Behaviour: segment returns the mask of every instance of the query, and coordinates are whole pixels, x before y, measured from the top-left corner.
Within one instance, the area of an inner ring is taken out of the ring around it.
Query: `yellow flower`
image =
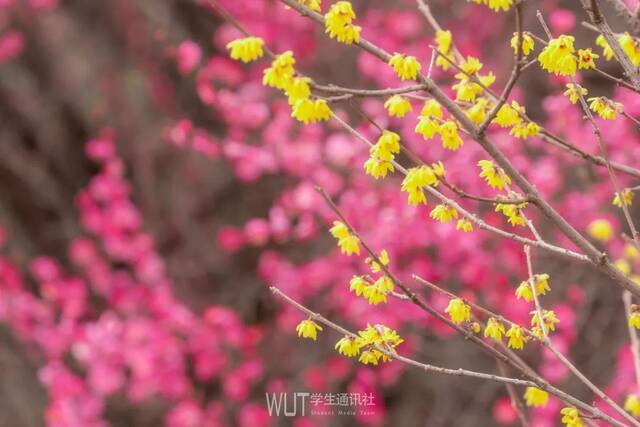
[[[549,396],[547,392],[538,388],[534,387],[527,387],[524,396],[525,401],[527,406],[532,407],[544,407],[547,405]]]
[[[366,350],[361,353],[359,358],[359,362],[363,363],[365,365],[371,364],[376,365],[378,365],[378,358],[374,351],[370,350]]]
[[[638,311],[633,311],[630,316],[628,322],[628,323],[630,327],[634,327],[639,330],[640,330],[640,312]]]
[[[595,69],[596,67],[594,60],[595,59],[599,58],[599,56],[591,51],[591,49],[578,49],[578,69]]]
[[[285,89],[292,79],[295,72],[294,68],[295,60],[291,51],[287,51],[275,57],[270,67],[264,70],[263,83],[264,85],[280,89]]]
[[[396,52],[390,59],[388,63],[394,70],[398,76],[402,80],[415,80],[418,74],[421,70],[421,65],[414,56],[406,56],[400,53]]]
[[[497,204],[495,208],[495,212],[502,212],[507,218],[509,223],[513,226],[525,226],[526,222],[525,218],[522,214],[522,210],[526,205],[526,203],[517,205],[513,204]]]
[[[472,81],[463,74],[459,74],[455,76],[460,80],[455,84],[451,87],[456,91],[456,101],[465,101],[469,102],[474,103],[478,95],[483,92],[483,88],[478,84]]]
[[[453,61],[454,57],[451,52],[452,40],[452,35],[450,31],[437,30],[435,39],[436,43],[436,47],[439,52],[444,55],[452,61]],[[451,66],[450,62],[438,55],[436,61],[436,65],[440,67],[446,71]]]
[[[558,38],[552,39],[539,55],[538,59],[542,68],[556,75],[566,76],[575,74],[577,67],[577,60],[574,54],[575,50],[574,45],[574,37],[561,34]]]
[[[562,416],[561,421],[564,424],[568,427],[584,427],[584,423],[580,419],[578,411],[575,407],[564,407],[560,412]]]
[[[489,104],[489,101],[483,98],[479,98],[476,103],[465,112],[466,116],[473,122],[476,124],[481,124],[486,118],[487,114],[487,108]]]
[[[601,241],[606,242],[610,240],[613,236],[613,228],[611,224],[608,220],[604,219],[596,219],[590,223],[587,227],[587,232],[594,238]]]
[[[487,184],[493,188],[497,188],[501,191],[505,185],[511,184],[511,179],[507,176],[503,170],[495,165],[492,161],[486,160],[479,160],[478,165],[481,169],[480,177],[485,178]]]
[[[438,161],[437,163],[432,163],[431,167],[433,171],[436,176],[441,178],[445,176],[446,173],[445,168],[442,162]],[[433,185],[437,187],[437,182]]]
[[[489,337],[494,339],[499,342],[502,338],[502,335],[505,334],[505,328],[503,324],[492,317],[487,322],[484,333],[484,337]]]
[[[458,220],[456,226],[456,230],[461,230],[464,232],[469,232],[473,231],[473,226],[471,222],[465,218],[463,218]]]
[[[524,122],[516,125],[511,129],[510,134],[518,138],[526,138],[530,136],[534,136],[539,134],[540,130],[539,125],[534,122],[530,122],[524,123]]]
[[[376,179],[385,178],[388,172],[394,173],[394,166],[390,161],[384,160],[379,159],[375,157],[371,157],[365,161],[364,166],[366,173]]]
[[[423,136],[427,140],[432,138],[438,133],[440,128],[440,124],[435,120],[424,116],[420,116],[419,121],[415,128],[415,132]]]
[[[434,99],[428,99],[425,103],[421,111],[420,115],[424,117],[443,119],[443,113],[440,104]]]
[[[430,212],[430,217],[439,221],[443,223],[448,222],[458,217],[458,213],[456,209],[452,207],[443,204],[439,204]]]
[[[516,325],[511,325],[510,329],[507,332],[505,336],[509,338],[508,343],[508,347],[514,349],[518,349],[522,350],[527,339],[522,328]]]
[[[526,56],[534,50],[535,44],[533,39],[530,35],[526,33],[522,33],[521,38],[521,49],[523,56]],[[510,44],[514,51],[514,54],[517,54],[518,37],[518,33],[514,32],[510,42]]]
[[[426,186],[434,186],[439,182],[434,172],[430,167],[424,165],[422,166],[408,169],[407,174],[402,182],[401,191],[409,193],[408,200],[409,204],[414,205],[427,204],[426,197],[422,188]]]
[[[288,97],[288,101],[290,105],[295,105],[298,100],[308,99],[311,94],[310,84],[311,79],[307,77],[294,77],[285,88],[285,93]]]
[[[245,38],[237,39],[230,42],[225,46],[230,52],[230,57],[235,60],[239,60],[246,63],[256,60],[262,57],[264,53],[263,51],[264,41],[258,37],[247,37]]]
[[[360,37],[361,27],[352,24],[352,21],[357,17],[350,2],[346,1],[338,1],[331,6],[325,17],[325,32],[329,34],[330,38],[335,38],[340,42],[347,44],[360,41]]]
[[[555,331],[555,325],[560,322],[553,310],[543,310],[542,316],[543,318],[545,329],[547,333]],[[538,310],[531,312],[532,316],[531,325],[534,327],[540,328],[540,317],[537,311]]]
[[[626,32],[621,35],[618,38],[619,43],[624,51],[628,56],[634,66],[637,67],[640,65],[640,51],[637,40],[633,37],[627,32]]]
[[[460,69],[464,72],[463,76],[472,76],[479,72],[482,69],[483,65],[477,57],[467,56],[467,58],[462,60],[458,65]]]
[[[629,189],[628,188],[621,191],[622,195],[622,201],[623,199],[625,205],[627,206],[631,206],[634,197],[634,193]],[[617,192],[612,203],[616,206],[621,207],[622,207],[622,203],[621,201],[618,193]]]
[[[596,38],[596,45],[597,45],[603,48],[603,54],[606,60],[610,60],[615,56],[614,52],[609,45],[605,37],[601,34]]]
[[[408,112],[412,111],[412,105],[405,96],[395,95],[387,99],[383,106],[387,109],[388,113],[391,117],[396,117],[401,118],[405,116]]]
[[[439,131],[442,141],[444,148],[454,151],[463,145],[463,141],[458,133],[458,127],[456,123],[450,120],[446,120],[440,127]]]
[[[384,130],[376,143],[370,148],[370,154],[382,160],[394,160],[394,155],[400,153],[400,137],[397,133],[386,130]]]
[[[523,120],[520,114],[524,114],[524,110],[517,101],[512,101],[511,105],[507,104],[502,105],[492,122],[498,124],[500,127],[505,128],[513,126],[522,122]]]
[[[297,0],[299,4],[305,5],[311,9],[312,10],[319,12],[321,11],[321,0]],[[286,5],[285,8],[289,8]]]
[[[624,405],[624,410],[632,414],[636,418],[640,416],[640,398],[635,394],[631,394],[627,396]]]
[[[383,302],[386,303],[387,301],[387,294],[392,291],[393,291],[394,287],[393,282],[387,276],[383,276],[376,280],[376,282],[365,287],[363,291],[363,295],[368,301],[372,305],[376,305]]]
[[[567,89],[564,93],[564,95],[569,97],[569,99],[572,104],[576,104],[580,98],[580,95],[585,96],[588,94],[588,90],[580,85],[572,83],[566,84]]]
[[[329,231],[332,236],[337,239],[341,239],[346,237],[350,235],[350,231],[346,224],[340,221],[334,221],[332,226]]]
[[[345,336],[336,343],[335,348],[339,353],[348,357],[352,357],[357,355],[360,350],[360,346],[358,340],[349,336]]]
[[[350,290],[351,292],[355,292],[356,296],[359,296],[363,294],[366,287],[370,285],[370,283],[366,281],[363,277],[359,276],[353,276],[351,280],[350,281]]]
[[[640,251],[634,245],[627,243],[624,247],[623,252],[625,257],[629,259],[633,260],[637,259],[640,254]]]
[[[547,274],[537,274],[533,276],[534,286],[537,296],[544,295],[551,290],[548,283],[549,275]],[[516,295],[517,299],[523,299],[528,302],[534,301],[533,295],[529,281],[522,281],[516,291]]]
[[[487,6],[491,9],[497,12],[501,9],[508,11],[512,4],[514,0],[471,0],[478,4],[483,4]]]
[[[453,323],[458,324],[466,321],[470,321],[470,307],[462,300],[458,298],[454,298],[456,299],[451,299],[448,305],[445,310],[445,313],[448,313]]]
[[[607,120],[611,120],[616,118],[618,113],[621,113],[623,110],[623,106],[621,103],[615,102],[611,100],[604,97],[593,97],[588,99],[589,103],[590,101],[589,107],[592,111],[596,112],[600,117]]]
[[[327,121],[331,116],[333,114],[325,99],[317,99],[313,101],[309,99],[298,99],[293,107],[291,116],[297,120],[305,124],[314,123],[321,121]]]
[[[307,319],[299,323],[296,328],[299,337],[310,338],[315,341],[317,337],[317,332],[322,331],[322,327],[311,319]]]
[[[354,253],[358,256],[360,254],[359,241],[358,237],[352,234],[348,228],[345,224],[339,221],[334,221],[333,226],[330,230],[330,232],[337,241],[342,253],[349,256]]]
[[[375,260],[368,256],[365,260],[366,264],[370,265],[371,271],[374,273],[378,273],[383,270],[380,265]],[[389,266],[389,256],[387,251],[383,249],[379,254],[378,259],[383,266]]]

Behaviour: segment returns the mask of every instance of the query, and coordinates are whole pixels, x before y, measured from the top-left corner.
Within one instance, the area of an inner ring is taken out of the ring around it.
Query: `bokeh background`
[[[375,249],[388,249],[394,270],[408,281],[414,272],[527,324],[531,307],[512,294],[526,272],[522,247],[480,231],[462,235],[450,224],[438,224],[428,218],[429,208],[408,208],[397,177],[378,183],[363,174],[366,149],[334,124],[303,127],[291,120],[285,97],[259,84],[266,60],[245,67],[228,59],[224,44],[241,35],[203,0],[0,0],[0,427],[63,426],[349,426],[353,425],[460,426],[511,425],[518,422],[504,388],[497,384],[408,370],[396,362],[370,368],[336,354],[332,347],[340,337],[326,330],[316,342],[295,338],[295,325],[304,317],[272,297],[267,285],[276,285],[308,306],[354,329],[379,321],[397,329],[408,341],[399,349],[419,360],[438,365],[496,372],[495,361],[404,301],[373,307],[348,292],[349,277],[367,269],[362,261],[341,256],[325,229],[335,218],[314,191],[315,184],[326,189]],[[635,389],[620,289],[590,268],[540,252],[535,255],[536,271],[550,273],[552,292],[543,302],[562,319],[555,341],[590,378],[620,400]],[[363,88],[398,86],[392,71],[369,55],[327,39],[320,28],[273,0],[219,1],[222,6],[275,51],[293,50],[301,70],[320,82]],[[517,140],[493,128],[489,133],[531,180],[581,232],[595,219],[607,219],[617,234],[624,231],[605,170],[536,139]],[[515,27],[513,12],[496,14],[483,6],[461,0],[429,1],[440,24],[451,31],[462,53],[477,56],[496,74],[498,92],[508,77],[514,56],[508,44]],[[419,103],[408,120],[389,120],[378,98],[333,106],[373,139],[377,130],[358,114],[356,104],[383,126],[395,130],[424,161],[444,160],[450,180],[463,188],[490,195],[477,176],[476,163],[486,155],[469,139],[458,153],[445,152],[438,144],[425,142],[413,132]],[[363,35],[387,49],[415,54],[426,70],[435,34],[412,1],[353,0]],[[526,70],[514,93],[531,117],[586,151],[598,153],[588,125],[561,94],[565,83],[532,66]],[[322,416],[291,419],[269,417],[264,400],[265,391],[373,392],[377,405],[369,416]],[[594,47],[595,33],[579,24],[587,17],[575,1],[525,1],[524,29],[543,36],[535,15],[541,9],[554,34],[574,33],[579,47]],[[623,119],[601,124],[613,159],[640,168],[640,140],[633,124]],[[522,356],[554,383],[589,402],[593,396],[551,356],[531,346]],[[640,115],[638,97],[594,73],[583,73],[581,82],[592,94],[610,96],[624,103],[628,114]],[[560,403],[552,400],[547,408],[532,412],[537,426],[557,425]],[[546,239],[571,247],[543,219],[531,213]],[[488,221],[504,228],[510,227],[497,213],[468,201]],[[601,3],[615,31],[623,31],[625,23],[607,1]],[[622,258],[624,241],[617,237],[597,244]],[[441,310],[448,300],[410,283]],[[451,74],[435,69],[434,78],[446,88],[452,84]],[[614,75],[621,75],[617,64],[599,59],[598,66]],[[619,176],[624,185],[634,185],[633,177]]]

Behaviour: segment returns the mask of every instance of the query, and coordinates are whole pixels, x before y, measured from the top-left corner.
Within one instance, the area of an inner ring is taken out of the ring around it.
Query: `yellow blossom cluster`
[[[636,67],[640,66],[640,43],[627,32],[626,32],[617,36],[618,42],[623,50],[629,58],[632,64]],[[601,34],[596,39],[596,45],[597,45],[603,48],[603,54],[606,60],[610,60],[616,55],[610,46],[605,37]]]
[[[588,94],[588,90],[578,84],[572,83],[567,83],[566,86],[567,90],[562,94],[567,96],[572,104],[576,104],[579,100],[581,96],[585,96]]]
[[[564,76],[575,75],[577,68],[577,59],[575,55],[574,36],[561,35],[557,38],[551,39],[539,55],[538,60],[542,68],[547,71],[556,75]]]
[[[631,394],[626,397],[624,405],[624,410],[630,412],[635,418],[640,417],[640,399],[637,394]]]
[[[356,16],[351,3],[347,1],[338,1],[331,6],[329,10],[325,15],[325,31],[331,38],[335,38],[340,42],[347,44],[356,43],[360,41],[361,26],[353,25],[352,23]]]
[[[467,219],[466,218],[462,218],[457,221],[456,226],[456,230],[460,230],[464,232],[469,232],[473,231],[473,226],[471,222]]]
[[[401,118],[405,116],[408,112],[412,111],[412,105],[406,97],[399,95],[394,95],[387,99],[384,104],[384,108],[387,109],[389,116],[394,117]]]
[[[370,156],[364,164],[365,172],[377,179],[386,177],[387,173],[395,170],[392,162],[397,154],[400,152],[400,137],[397,133],[386,130],[384,130],[376,143],[370,149]]]
[[[435,39],[436,43],[436,48],[441,55],[443,55],[448,59],[446,59],[439,55],[438,56],[435,63],[444,70],[448,70],[454,60],[454,56],[452,50],[452,33],[447,30],[437,30]]]
[[[335,348],[339,353],[348,357],[352,357],[357,356],[360,352],[359,361],[366,365],[368,364],[377,365],[381,359],[384,363],[390,360],[386,353],[395,353],[395,348],[404,341],[397,333],[397,332],[386,326],[377,324],[373,326],[369,324],[366,329],[359,331],[356,337],[352,336],[345,336],[336,343]]]
[[[487,6],[491,9],[497,12],[501,10],[508,11],[513,4],[514,0],[471,0],[475,3],[479,4],[483,4]]]
[[[547,392],[536,387],[527,387],[524,394],[525,404],[530,407],[544,407],[547,405],[549,396]]]
[[[354,276],[350,282],[350,291],[355,292],[356,296],[362,296],[368,300],[369,304],[376,305],[387,302],[387,295],[395,289],[392,280],[386,276],[382,276],[373,282],[372,282],[361,276]]]
[[[481,160],[477,163],[481,170],[480,177],[484,178],[489,186],[494,189],[502,190],[506,185],[511,184],[511,180],[501,168],[495,165],[492,161],[486,160]]]
[[[492,317],[487,321],[484,332],[484,337],[488,337],[493,339],[497,341],[501,341],[502,337],[505,333],[505,327],[503,323],[499,321]]]
[[[542,317],[544,325],[545,330],[547,333],[555,331],[555,325],[560,322],[560,321],[553,310],[542,310]],[[531,322],[533,334],[541,338],[545,336],[541,328],[539,312],[536,310],[531,312],[532,316]]]
[[[312,10],[317,11],[317,12],[321,11],[321,0],[297,0],[298,2],[299,3],[308,7]]]
[[[500,203],[496,205],[495,210],[497,212],[501,212],[506,217],[508,221],[513,227],[518,226],[526,226],[526,220],[522,212],[522,211],[527,204],[526,202],[518,204],[504,204]]]
[[[633,201],[634,195],[633,191],[627,188],[621,191],[622,199],[621,201],[620,194],[616,193],[612,202],[612,204],[621,208],[622,208],[622,205],[623,201],[626,206],[631,206]]]
[[[263,46],[264,48],[264,42],[262,38],[256,37],[247,37],[245,38],[237,39],[230,42],[225,46],[230,52],[230,57],[235,60],[239,60],[245,63],[257,60],[264,55]]]
[[[331,235],[336,239],[340,248],[342,253],[348,256],[352,254],[360,255],[360,249],[359,245],[360,241],[358,237],[353,234],[347,226],[346,224],[340,221],[334,221],[333,226],[330,230]]]
[[[525,108],[516,101],[512,101],[511,104],[506,104],[502,105],[492,123],[497,123],[500,127],[505,128],[511,127],[510,134],[518,138],[524,138],[537,135],[540,131],[540,127],[534,122],[525,120],[526,114]]]
[[[566,407],[560,410],[562,417],[560,421],[568,427],[585,427],[585,425],[580,418],[578,410],[574,407]]]
[[[444,148],[454,151],[461,147],[464,142],[459,134],[459,129],[457,123],[451,120],[443,121],[443,112],[438,102],[432,99],[426,101],[422,109],[419,117],[419,121],[415,128],[415,132],[423,136],[427,140],[431,139],[437,134],[439,134]]]
[[[544,295],[551,290],[548,281],[550,275],[546,274],[535,274],[530,280],[533,280],[534,286],[536,292],[536,296]],[[527,280],[520,283],[517,289],[515,294],[518,299],[523,299],[528,302],[534,301],[533,292],[529,281]]]
[[[514,349],[523,350],[525,343],[529,340],[525,333],[522,327],[518,326],[519,325],[512,324],[508,331],[507,330],[506,336],[508,339],[508,347]]]
[[[596,113],[602,118],[607,120],[611,120],[616,118],[623,110],[623,105],[620,103],[611,100],[605,97],[593,97],[588,99],[589,103],[589,107],[592,111]]]
[[[299,323],[296,328],[297,333],[299,337],[309,338],[315,341],[317,338],[317,332],[322,331],[322,327],[317,323],[310,319],[308,319]]]
[[[455,298],[450,300],[448,305],[445,309],[445,313],[449,314],[452,322],[456,324],[461,324],[461,323],[470,321],[471,310],[469,305],[466,304],[461,298]]]
[[[521,51],[523,56],[527,56],[534,50],[535,46],[534,40],[528,33],[524,32],[521,35]],[[514,51],[514,54],[517,54],[518,48],[518,34],[519,33],[515,32],[510,40],[510,44]]]
[[[415,206],[422,204],[427,204],[427,200],[423,188],[427,186],[436,186],[438,183],[438,176],[434,168],[424,165],[423,166],[411,168],[407,170],[407,174],[403,180],[401,187],[401,191],[408,193],[408,203]]]
[[[421,70],[421,65],[414,56],[407,56],[396,52],[389,60],[388,64],[393,68],[398,77],[402,80],[415,80],[418,74]]]
[[[439,221],[439,222],[446,223],[458,218],[458,211],[454,208],[450,206],[443,204],[439,204],[430,212],[430,217]]]
[[[456,92],[456,101],[465,101],[475,103],[478,96],[484,92],[484,87],[490,87],[495,81],[495,75],[491,72],[485,75],[478,74],[483,65],[477,58],[469,56],[458,64],[461,71],[453,76],[458,80],[452,87]]]

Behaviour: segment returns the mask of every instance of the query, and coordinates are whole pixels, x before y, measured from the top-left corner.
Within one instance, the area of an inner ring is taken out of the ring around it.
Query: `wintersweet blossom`
[[[546,274],[536,274],[529,280],[533,280],[535,290],[537,296],[545,295],[549,291],[551,290],[548,281],[550,275]],[[515,294],[518,299],[523,299],[528,302],[533,301],[533,292],[531,288],[530,282],[528,280],[520,283],[517,289]]]
[[[606,242],[610,240],[613,236],[613,228],[611,224],[608,220],[604,219],[596,219],[589,223],[587,227],[587,232],[594,238],[601,241]]]
[[[524,394],[525,404],[530,407],[544,407],[547,405],[549,396],[547,392],[536,387],[527,387]]]
[[[291,116],[304,124],[315,123],[322,121],[327,121],[333,114],[325,99],[320,99],[313,100],[309,99],[298,99],[292,109]]]
[[[623,201],[626,206],[631,206],[633,202],[634,195],[633,191],[627,188],[621,191],[622,196],[622,200],[621,202],[620,194],[616,193],[612,202],[612,204],[621,208],[622,207],[622,203]]]
[[[361,346],[358,340],[349,336],[345,336],[336,343],[335,348],[339,353],[348,357],[353,357],[357,355],[360,351]]]
[[[623,106],[621,103],[615,102],[605,97],[593,97],[588,99],[589,103],[589,107],[592,111],[597,113],[600,117],[607,120],[611,120],[616,118],[623,110]]]
[[[322,331],[322,327],[311,319],[306,319],[308,320],[304,320],[297,325],[296,330],[299,337],[309,338],[315,341],[317,339],[317,335],[318,331]]]
[[[470,306],[468,305],[462,300],[458,298],[455,298],[450,300],[448,305],[445,309],[445,313],[449,314],[452,322],[456,324],[460,324],[464,322],[470,321],[470,314],[471,316]]]
[[[388,352],[394,352],[394,349],[404,341],[395,331],[388,327],[380,324],[372,325],[368,324],[366,329],[358,331],[358,343],[361,348],[368,347],[369,349],[361,353],[359,361],[364,364],[370,364],[377,365],[380,360],[384,362],[389,361],[389,357],[378,349],[382,349]]]
[[[299,3],[308,7],[312,10],[317,11],[317,12],[321,11],[321,0],[297,0],[298,2]]]
[[[400,53],[396,52],[389,60],[388,64],[393,68],[397,75],[401,80],[415,80],[418,74],[421,70],[421,65],[414,56],[406,56]]]
[[[526,226],[526,220],[522,213],[523,208],[526,206],[526,203],[518,204],[504,204],[498,203],[495,208],[495,212],[500,212],[507,217],[509,223],[513,226]]]
[[[264,41],[261,37],[245,37],[247,38],[237,39],[232,41],[227,44],[226,47],[230,52],[230,57],[235,60],[239,60],[246,63],[259,59],[264,55],[263,49]]]
[[[419,116],[419,121],[414,130],[418,134],[422,135],[424,139],[428,140],[433,138],[440,130],[440,124],[438,121],[428,117],[423,116]]]
[[[508,338],[508,346],[509,348],[522,350],[527,340],[527,338],[523,330],[520,326],[513,324],[506,333],[506,337]]]
[[[634,310],[629,317],[628,324],[630,327],[634,327],[639,330],[640,330],[640,311]]]
[[[438,181],[437,177],[433,169],[425,165],[422,166],[408,169],[407,174],[402,182],[401,191],[409,193],[408,198],[408,203],[412,205],[427,204],[427,200],[422,187],[437,185]]]
[[[506,103],[502,105],[492,122],[497,124],[501,127],[506,128],[511,127],[524,121],[520,114],[524,114],[524,110],[517,101],[512,101],[511,105]]]
[[[337,240],[342,253],[349,256],[349,255],[354,254],[359,255],[360,253],[359,241],[358,237],[351,233],[348,227],[343,222],[339,221],[334,221],[332,228],[329,230],[331,235]]]
[[[512,5],[514,0],[472,0],[474,3],[481,4],[488,6],[492,10],[497,12],[501,10],[504,11],[508,11]]]
[[[434,99],[428,99],[424,104],[421,110],[420,115],[424,117],[442,119],[443,117],[443,112],[439,102]]]
[[[640,399],[637,394],[631,394],[626,397],[624,405],[624,410],[630,413],[635,417],[640,417]]]
[[[381,303],[386,303],[388,294],[393,291],[394,287],[393,282],[390,278],[386,276],[382,276],[376,280],[373,284],[369,284],[365,286],[362,292],[363,296],[368,300],[369,304],[373,305],[377,305]]]
[[[285,89],[290,82],[295,72],[294,65],[296,61],[291,51],[287,51],[277,56],[272,62],[271,67],[264,70],[263,83],[264,85],[280,89]]]
[[[568,427],[584,427],[585,425],[580,418],[578,410],[574,407],[564,407],[560,412],[562,416],[561,421],[564,424]]]
[[[543,310],[542,317],[545,329],[547,333],[555,331],[556,324],[560,322],[557,316],[553,310]],[[531,324],[534,330],[540,330],[541,327],[539,314],[537,310],[531,312],[532,315]],[[539,335],[540,336],[544,335],[541,332]]]
[[[489,186],[492,188],[502,190],[506,185],[511,184],[511,180],[502,169],[495,165],[492,161],[486,160],[479,160],[478,165],[481,169],[480,177],[484,178]]]
[[[385,100],[384,107],[387,109],[389,116],[401,118],[405,116],[408,112],[412,111],[412,105],[406,97],[399,95],[395,95]]]
[[[300,100],[304,100],[309,98],[311,94],[311,89],[310,87],[311,79],[307,77],[294,77],[285,88],[285,94],[287,95],[289,104],[293,106]]]
[[[436,43],[436,48],[440,54],[442,54],[437,56],[436,65],[440,67],[446,71],[451,67],[451,63],[454,62],[454,57],[452,51],[452,33],[448,30],[437,30],[435,39]],[[443,58],[441,55],[444,55],[447,59]]]
[[[574,75],[577,68],[577,59],[575,55],[574,40],[576,39],[572,36],[565,35],[561,35],[557,38],[551,39],[548,44],[539,55],[538,59],[542,68],[548,72],[563,76]]]
[[[527,33],[523,32],[521,35],[521,51],[523,56],[527,56],[533,51],[535,47],[535,43],[533,38]],[[510,41],[510,44],[514,51],[514,54],[516,54],[518,49],[518,33],[514,32],[512,37]]]
[[[385,178],[389,172],[394,173],[394,167],[391,161],[386,160],[382,160],[374,156],[372,156],[365,161],[364,166],[366,173],[376,179]]]
[[[595,69],[596,67],[594,60],[595,59],[599,58],[599,55],[592,52],[591,49],[579,49],[577,54],[578,58],[578,69]]]
[[[473,231],[473,226],[471,222],[467,219],[466,218],[462,218],[457,221],[456,226],[456,230],[460,230],[464,232],[469,232]]]
[[[454,219],[458,218],[458,213],[456,209],[450,206],[442,204],[438,204],[431,212],[430,217],[444,223],[452,221]]]
[[[492,317],[487,321],[487,323],[484,332],[484,337],[492,338],[497,341],[500,341],[505,333],[505,327],[503,323],[499,321]]]
[[[346,1],[338,1],[331,6],[329,10],[325,15],[325,25],[326,33],[329,34],[330,38],[335,38],[340,42],[347,44],[351,44],[360,40],[361,27],[352,24],[353,20],[356,19],[356,15],[350,2]]]
[[[365,263],[369,265],[372,273],[378,273],[382,271],[382,267],[388,266],[390,261],[389,256],[387,250],[383,249],[378,256],[378,260],[382,265],[378,264],[373,258],[369,257],[365,258]]]
[[[578,84],[572,83],[567,83],[566,86],[567,90],[562,94],[567,96],[572,104],[576,104],[579,100],[581,96],[585,96],[588,94],[588,90]]]
[[[453,120],[448,120],[440,125],[439,131],[442,142],[443,147],[450,150],[455,151],[461,147],[464,142],[459,135],[458,130],[458,126]]]

